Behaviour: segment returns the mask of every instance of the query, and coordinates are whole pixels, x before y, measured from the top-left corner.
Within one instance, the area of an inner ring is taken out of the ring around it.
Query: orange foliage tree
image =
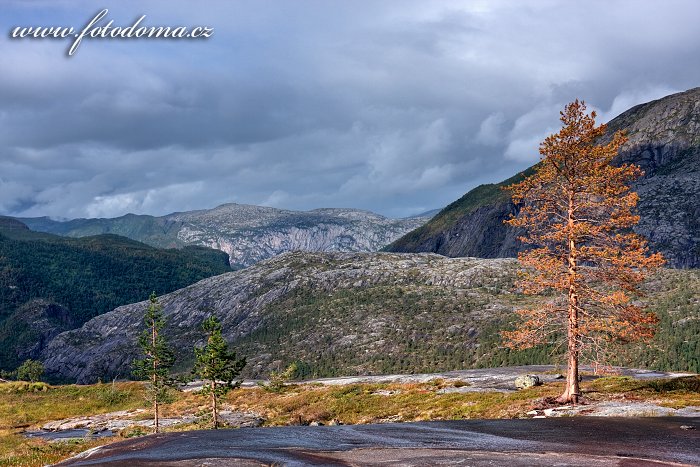
[[[523,266],[518,283],[524,293],[546,296],[545,304],[517,311],[519,318],[515,330],[501,333],[509,348],[525,348],[543,344],[559,343],[566,344],[568,360],[566,388],[558,401],[578,403],[579,398],[579,359],[585,355],[597,362],[609,342],[646,339],[653,336],[657,318],[638,304],[640,283],[655,269],[664,264],[660,253],[649,254],[645,240],[630,229],[640,220],[634,212],[639,196],[630,189],[630,183],[643,174],[639,166],[628,164],[612,165],[613,159],[627,139],[620,131],[605,145],[596,144],[606,132],[605,125],[595,126],[595,111],[587,115],[585,103],[577,100],[560,112],[563,126],[559,132],[546,138],[540,146],[541,161],[535,166],[534,174],[508,187],[520,212],[505,222],[523,229],[524,235],[520,239],[528,248],[518,255]]]

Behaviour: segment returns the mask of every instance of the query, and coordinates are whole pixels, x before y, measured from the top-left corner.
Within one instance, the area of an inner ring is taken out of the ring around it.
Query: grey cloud
[[[558,127],[558,111],[573,98],[583,98],[606,120],[635,104],[698,85],[700,78],[700,34],[694,20],[700,16],[700,3],[689,1],[568,2],[562,1],[503,2],[341,1],[257,2],[159,2],[130,0],[111,7],[110,17],[122,25],[145,13],[149,24],[213,25],[216,34],[207,42],[149,41],[85,41],[75,57],[65,58],[66,43],[2,40],[4,54],[0,69],[0,213],[65,217],[122,215],[127,212],[161,214],[172,211],[210,207],[229,201],[302,209],[330,206],[358,207],[400,217],[447,204],[477,184],[502,180],[536,160],[539,140]],[[46,21],[47,16],[80,27],[96,10],[92,2],[11,1],[0,23],[1,27]],[[654,22],[653,34],[645,25]]]

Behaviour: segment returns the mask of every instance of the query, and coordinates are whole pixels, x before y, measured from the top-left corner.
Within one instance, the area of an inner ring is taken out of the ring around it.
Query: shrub
[[[34,383],[40,380],[44,372],[44,368],[43,364],[39,361],[28,359],[23,362],[21,366],[16,369],[18,380],[27,380]]]
[[[270,380],[268,384],[262,384],[261,386],[266,390],[272,392],[280,392],[284,389],[285,385],[288,381],[292,380],[297,373],[298,367],[296,363],[292,363],[282,372],[271,371],[270,376]]]
[[[123,438],[128,438],[139,437],[144,436],[148,434],[144,428],[140,426],[131,426],[123,428],[119,432],[119,436]]]
[[[117,405],[125,401],[129,398],[130,393],[127,391],[118,389],[114,381],[110,384],[101,384],[98,386],[98,390],[96,398],[106,406],[110,406]]]

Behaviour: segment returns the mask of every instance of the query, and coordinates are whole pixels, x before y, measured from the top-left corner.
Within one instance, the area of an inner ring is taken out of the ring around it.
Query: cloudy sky
[[[0,74],[0,214],[65,218],[118,216],[129,212],[155,214],[212,207],[229,201],[286,208],[356,207],[398,217],[444,206],[480,183],[497,182],[536,162],[538,142],[558,127],[558,110],[575,98],[584,99],[606,121],[633,105],[700,85],[700,2],[694,1],[427,1],[422,0],[214,1],[122,1],[2,0]],[[214,34],[207,40],[84,39],[74,56],[66,56],[71,40],[10,39],[14,26],[72,26],[78,31],[103,7],[115,26],[128,26],[145,13],[144,26],[209,26]]]

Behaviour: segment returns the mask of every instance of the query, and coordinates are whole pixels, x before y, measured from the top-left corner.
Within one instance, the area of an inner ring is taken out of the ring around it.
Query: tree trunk
[[[158,363],[155,353],[157,337],[157,331],[155,321],[152,321],[152,348],[154,349],[153,362],[152,384],[153,396],[154,422],[154,432],[159,434],[159,409],[158,398],[159,396],[157,386],[157,367]]]
[[[154,414],[154,424],[155,430],[154,428],[155,433],[159,433],[159,405],[157,399],[158,398],[154,398],[153,404]]]
[[[217,406],[216,387],[216,382],[212,380],[211,385],[211,398],[212,410],[213,426],[214,430],[218,428],[218,410]]]
[[[567,332],[568,344],[567,348],[568,352],[568,366],[566,386],[565,391],[557,400],[564,403],[577,403],[580,395],[579,380],[579,347],[578,336],[579,332],[578,315],[579,300],[576,281],[577,267],[577,252],[573,232],[575,222],[574,217],[574,197],[572,192],[569,196],[568,217],[569,238],[568,241],[568,270],[567,270],[569,290],[568,291],[568,321]]]

